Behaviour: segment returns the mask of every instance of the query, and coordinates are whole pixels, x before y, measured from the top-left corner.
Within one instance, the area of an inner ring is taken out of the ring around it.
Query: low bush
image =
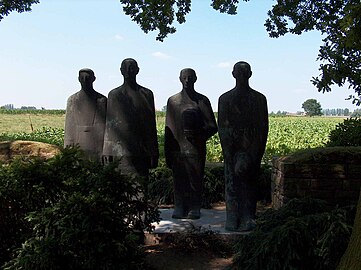
[[[41,129],[37,129],[30,133],[23,132],[13,133],[4,133],[0,134],[0,141],[26,140],[31,141],[35,141],[47,143],[56,145],[61,146],[63,146],[64,142],[64,129],[47,127],[42,127]]]
[[[224,170],[223,166],[219,166],[217,167],[209,168],[205,167],[204,184],[203,198],[202,207],[205,208],[211,208],[213,203],[223,202],[224,200],[225,189],[224,184],[225,186],[224,177]]]
[[[35,159],[28,162],[15,161],[9,165],[0,167],[0,221],[11,221],[0,225],[0,238],[2,242],[0,246],[1,263],[7,262],[3,268],[9,270],[20,269],[142,269],[144,255],[140,243],[143,236],[143,230],[151,230],[151,222],[158,220],[158,212],[156,208],[145,201],[143,188],[138,179],[123,176],[116,168],[116,163],[105,166],[84,160],[78,149],[65,149],[62,153],[54,158],[47,161]]]
[[[331,131],[329,136],[329,140],[326,145],[327,146],[361,146],[361,118],[348,118],[343,121],[343,122],[336,125],[335,129]]]
[[[174,203],[173,182],[173,178],[171,169],[167,168],[164,163],[160,163],[158,167],[150,171],[148,189],[147,187],[149,199],[157,205],[169,205]]]
[[[279,210],[268,210],[257,219],[257,228],[248,235],[241,238],[236,247],[237,252],[234,258],[233,265],[234,269],[270,270],[291,269],[299,270],[308,269],[322,269],[326,270],[335,269],[338,263],[347,247],[352,228],[353,221],[355,214],[355,207],[350,207],[331,209],[328,208],[325,202],[319,200],[306,198],[307,199],[294,199]]]

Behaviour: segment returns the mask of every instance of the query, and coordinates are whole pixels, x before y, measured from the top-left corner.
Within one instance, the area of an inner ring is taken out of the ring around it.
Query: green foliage
[[[37,0],[15,0],[17,1],[11,0],[2,0],[0,3],[0,21],[11,12],[14,11],[16,11],[20,13],[26,11],[28,12],[31,11],[31,5],[34,4],[39,3],[39,1]]]
[[[0,134],[0,141],[13,140],[23,140],[34,141],[43,142],[60,146],[64,146],[64,129],[47,127],[42,127],[44,128],[34,130],[33,132],[29,133],[24,132],[12,133],[4,133]]]
[[[322,114],[322,109],[320,103],[315,99],[307,99],[302,105],[302,107],[305,111],[307,116],[321,116]]]
[[[53,115],[61,115],[65,114],[65,110],[59,110],[61,109],[55,110],[41,110],[37,109],[33,110],[21,109],[0,109],[0,114],[42,114],[44,115],[48,114]]]
[[[204,184],[203,196],[202,203],[202,207],[205,208],[211,208],[212,204],[224,201],[224,189],[225,191],[224,182],[224,170],[223,166],[216,166],[218,167],[210,168],[205,167]]]
[[[120,0],[120,2],[123,6],[123,10],[125,14],[130,16],[132,20],[138,24],[142,30],[146,33],[150,31],[158,30],[159,32],[156,38],[157,40],[162,41],[170,34],[176,33],[176,29],[173,25],[175,21],[180,24],[185,23],[187,14],[191,11],[191,0],[180,0],[162,1],[162,2],[155,0],[135,0],[131,1],[127,0]],[[238,0],[211,0],[211,6],[222,13],[227,13],[233,15],[237,13],[237,8]],[[246,2],[250,0],[242,0]]]
[[[162,1],[162,2],[155,0],[135,0],[131,1],[127,0],[120,0],[121,4],[123,4],[123,10],[125,14],[130,16],[132,20],[136,22],[145,33],[158,29],[159,33],[156,39],[162,41],[167,35],[175,32],[177,30],[172,26],[174,19],[181,24],[185,22],[185,15],[190,12],[190,8],[191,0],[180,0]]]
[[[151,230],[151,222],[158,220],[158,211],[144,200],[143,187],[139,180],[121,175],[117,168],[116,163],[105,166],[85,160],[77,149],[67,149],[59,155],[47,161],[35,159],[25,163],[19,160],[0,168],[0,201],[1,205],[0,222],[4,222],[0,228],[0,238],[2,242],[0,246],[1,264],[11,259],[3,269],[142,269],[144,255],[139,245],[143,230]],[[18,248],[16,255],[13,248]]]
[[[327,143],[329,134],[335,127],[339,123],[344,119],[340,118],[324,118],[286,117],[269,117],[269,131],[266,149],[263,160],[266,164],[271,160],[273,156],[287,155],[301,149],[313,148],[323,146]],[[28,140],[45,142],[62,146],[64,133],[63,128],[54,128],[44,127],[31,133],[22,132],[12,133],[4,133],[0,134],[0,140]],[[218,134],[216,134],[207,141],[207,162],[223,162],[223,156]],[[164,135],[165,117],[164,113],[157,112],[157,132],[160,156],[160,162],[164,162]]]
[[[266,164],[272,159],[272,156],[278,156],[287,155],[303,149],[322,147],[327,143],[329,134],[341,120],[338,118],[322,118],[288,117],[269,118],[269,131],[265,154],[263,159]]]
[[[173,183],[172,170],[166,167],[164,163],[161,163],[158,167],[150,171],[148,189],[147,187],[149,199],[158,205],[169,205],[174,203]]]
[[[353,220],[355,213],[355,207],[338,208],[329,210],[324,201],[306,198],[307,199],[293,199],[281,209],[277,211],[273,210],[267,210],[257,221],[257,228],[248,235],[241,238],[236,247],[237,252],[233,260],[234,269],[270,270],[291,269],[297,270],[310,269],[335,269],[347,246],[348,241],[351,234]]]
[[[361,48],[360,36],[361,28],[361,4],[359,0],[344,0],[334,1],[326,0],[310,1],[306,0],[288,1],[281,1],[279,0],[268,13],[269,17],[266,21],[265,25],[271,37],[277,37],[282,36],[289,32],[293,34],[300,34],[314,29],[320,31],[323,35],[323,40],[324,44],[320,47],[318,59],[324,63],[320,65],[320,69],[321,73],[320,77],[313,78],[313,84],[317,87],[319,91],[326,92],[331,91],[331,86],[335,84],[342,87],[346,82],[352,88],[359,97],[361,93],[361,79],[360,75],[361,63],[361,56],[360,52]],[[360,104],[360,99],[354,96],[354,103]]]
[[[207,149],[206,156],[206,160],[209,162],[223,162],[223,157],[222,150],[218,133],[217,133],[214,135],[208,140],[207,141],[206,145]]]
[[[361,118],[348,118],[343,121],[343,122],[338,124],[335,128],[335,129],[331,131],[329,136],[329,140],[326,145],[327,146],[361,146]]]

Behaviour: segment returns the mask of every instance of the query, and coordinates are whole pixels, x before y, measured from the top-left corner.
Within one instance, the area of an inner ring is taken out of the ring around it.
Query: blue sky
[[[97,78],[93,85],[97,91],[107,96],[110,90],[122,84],[123,80],[119,70],[121,60],[130,57],[136,59],[140,68],[137,79],[138,83],[152,90],[155,97],[156,108],[160,109],[166,104],[168,97],[180,91],[179,73],[181,69],[189,67],[195,69],[198,77],[195,87],[197,91],[208,96],[215,112],[217,109],[218,97],[223,93],[233,88],[235,83],[231,73],[234,63],[241,60],[250,62],[253,72],[250,82],[252,88],[262,93],[267,97],[269,111],[302,111],[301,105],[306,99],[315,98],[321,103],[322,108],[348,108],[352,110],[356,107],[344,99],[353,92],[348,89],[335,87],[331,93],[320,94],[310,81],[312,77],[318,75],[319,64],[316,60],[322,39],[319,33],[311,32],[298,36],[289,35],[276,39],[269,38],[264,26],[265,18],[274,1],[266,0],[241,1],[238,8],[238,14],[234,16],[219,13],[211,8],[209,0],[193,0],[191,13],[187,16],[185,24],[176,25],[178,31],[161,42],[155,40],[156,32],[146,34],[127,16],[123,14],[121,5],[118,0],[40,0],[40,4],[34,5],[32,12],[19,14],[14,12],[0,22],[0,105],[12,103],[15,107],[26,106],[44,107],[48,109],[65,109],[67,97],[79,90],[80,86],[77,78],[79,69],[87,67],[93,69]]]

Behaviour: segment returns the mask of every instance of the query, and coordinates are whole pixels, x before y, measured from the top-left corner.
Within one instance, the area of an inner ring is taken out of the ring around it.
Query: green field
[[[268,139],[265,156],[265,160],[269,160],[275,155],[283,155],[291,153],[299,149],[304,149],[324,146],[328,139],[330,131],[334,129],[337,124],[343,121],[343,118],[313,117],[270,117],[269,122],[270,126]],[[19,134],[23,136],[19,138],[41,140],[41,136],[45,136],[45,141],[51,142],[52,138],[56,138],[55,143],[62,145],[62,140],[65,116],[61,113],[57,114],[53,113],[49,114],[39,113],[14,114],[0,113],[0,140],[4,140],[10,137],[11,138],[17,138]],[[218,136],[216,135],[208,141],[207,156],[208,161],[218,162],[223,160]],[[165,114],[161,112],[157,114],[157,125],[161,156],[162,156],[163,149],[165,118]],[[32,126],[35,131],[32,134]]]
[[[56,128],[64,128],[65,114],[5,114],[0,114],[0,134],[3,133],[32,132],[32,126],[34,130],[39,129],[46,126]]]

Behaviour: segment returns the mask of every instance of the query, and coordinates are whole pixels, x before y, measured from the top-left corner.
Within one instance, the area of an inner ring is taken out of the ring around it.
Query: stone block
[[[349,164],[348,167],[348,178],[360,179],[361,182],[361,165],[357,164],[358,165],[353,164]]]
[[[337,178],[320,178],[316,179],[312,179],[311,181],[311,185],[310,186],[311,190],[342,190],[343,188],[343,179]]]

